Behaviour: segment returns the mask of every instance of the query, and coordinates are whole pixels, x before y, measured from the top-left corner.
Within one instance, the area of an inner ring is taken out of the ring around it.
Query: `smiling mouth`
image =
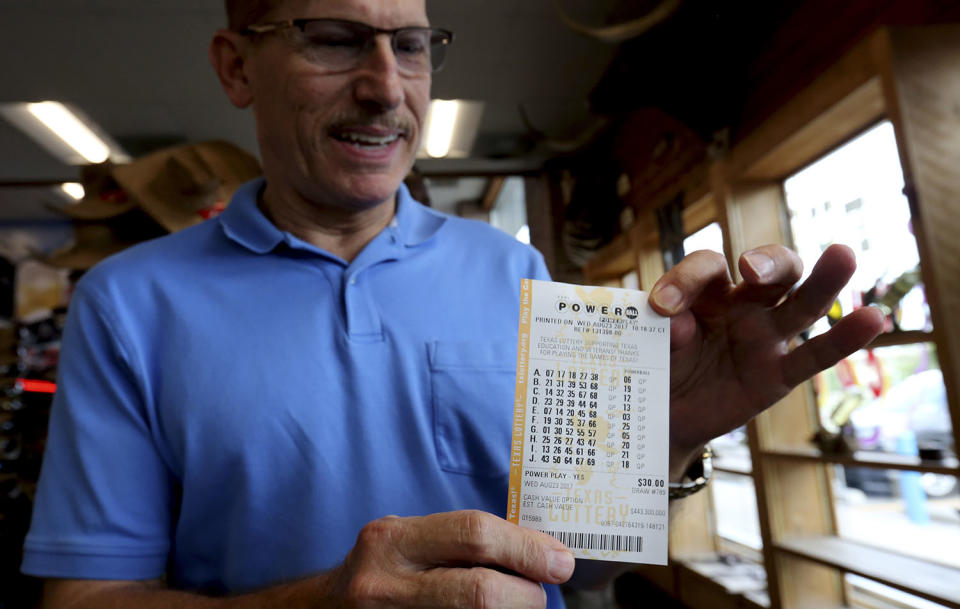
[[[382,135],[376,135],[351,132],[340,132],[332,134],[335,139],[364,149],[382,149],[387,147],[400,139],[401,135],[397,133]]]

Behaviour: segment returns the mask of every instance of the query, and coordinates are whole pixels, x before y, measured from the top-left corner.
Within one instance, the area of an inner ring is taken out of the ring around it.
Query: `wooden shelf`
[[[960,609],[960,570],[868,546],[836,537],[788,538],[774,544],[776,550],[844,571],[872,579],[884,584],[954,609]]]
[[[883,469],[891,469],[960,476],[960,462],[955,457],[941,461],[922,460],[916,457],[886,453],[863,451],[857,451],[851,455],[825,454],[813,447],[791,447],[782,449],[762,451],[761,456],[770,458],[832,463],[852,467],[861,467]]]
[[[766,592],[753,591],[743,593],[743,603],[740,603],[747,609],[769,609],[771,605],[769,594]]]
[[[725,566],[712,561],[705,562],[701,559],[687,559],[678,561],[677,576],[677,583],[679,598],[684,605],[696,609],[769,609],[770,605],[767,590],[767,582],[742,574],[747,565],[733,566]]]
[[[932,332],[922,331],[899,331],[881,334],[870,343],[867,348],[877,348],[930,342],[934,342],[934,336]]]
[[[733,474],[752,475],[753,469],[752,459],[747,446],[742,451],[734,448],[721,445],[714,446],[713,470]]]
[[[752,469],[743,468],[739,467],[733,467],[721,465],[714,463],[713,468],[714,471],[723,473],[744,476],[752,476]]]

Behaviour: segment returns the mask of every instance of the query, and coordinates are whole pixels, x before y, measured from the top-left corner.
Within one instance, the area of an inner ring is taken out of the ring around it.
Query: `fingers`
[[[776,245],[767,245],[745,252],[739,259],[738,267],[745,282],[738,287],[738,296],[743,299],[771,306],[777,303],[796,283],[802,275],[803,266],[798,254],[784,247]]]
[[[660,279],[651,292],[651,304],[660,314],[675,315],[691,307],[703,295],[715,296],[733,288],[724,256],[718,253],[702,250],[690,254]],[[802,263],[795,253],[781,246],[769,245],[750,250],[741,256],[738,266],[745,281],[736,288],[737,299],[771,305],[776,304],[802,276]]]
[[[491,514],[479,511],[468,510],[438,514],[417,518],[392,518],[371,523],[365,530],[382,527],[389,529],[376,534],[383,540],[370,540],[376,544],[389,540],[407,561],[427,568],[441,566],[483,565],[510,570],[530,580],[561,584],[572,575],[575,562],[569,550],[553,537],[533,530],[517,526]]]
[[[809,276],[782,305],[775,314],[775,320],[780,333],[785,336],[793,336],[807,328],[826,313],[836,298],[839,292],[852,276],[856,268],[855,254],[848,247],[840,245],[831,245],[822,255]]]
[[[443,608],[458,607],[482,609],[543,609],[546,605],[546,593],[540,584],[521,577],[503,573],[488,568],[477,567],[466,569],[432,569],[423,573],[418,584],[416,607],[423,607],[424,591],[428,597],[437,600],[434,606]]]
[[[387,517],[371,522],[361,530],[356,544],[337,571],[336,588],[349,604],[373,607],[463,607],[483,609],[494,607],[543,609],[546,602],[545,592],[538,582],[561,583],[569,579],[574,567],[573,555],[557,540],[540,532],[519,527],[493,515],[478,511],[461,511],[410,518]]]
[[[468,510],[427,516],[419,521],[415,530],[410,533],[423,542],[410,546],[409,559],[428,564],[442,564],[452,562],[495,566],[505,568],[532,580],[554,583],[561,583],[569,578],[573,571],[575,562],[571,553],[562,543],[550,536],[531,529],[520,527],[485,512]]]
[[[873,307],[866,307],[857,310],[843,318],[829,331],[810,340],[795,349],[784,357],[783,364],[784,381],[788,386],[793,387],[824,369],[832,366],[845,357],[866,345],[882,331],[885,319],[882,311]]]
[[[732,286],[725,258],[716,252],[703,250],[691,253],[658,280],[651,292],[650,303],[659,314],[670,316],[675,315],[689,308],[703,292],[711,290],[728,290]]]

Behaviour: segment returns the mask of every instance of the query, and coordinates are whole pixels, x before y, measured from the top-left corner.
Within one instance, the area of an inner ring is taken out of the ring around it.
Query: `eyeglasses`
[[[383,29],[357,22],[335,19],[316,18],[312,19],[296,19],[272,23],[252,25],[240,30],[240,34],[249,36],[263,34],[285,29],[294,28],[300,30],[304,55],[313,63],[335,71],[346,71],[358,66],[370,50],[376,35],[385,34],[391,36],[391,45],[399,67],[402,71],[419,74],[438,71],[443,65],[447,46],[453,42],[454,34],[448,30],[426,27],[406,27],[394,29]]]

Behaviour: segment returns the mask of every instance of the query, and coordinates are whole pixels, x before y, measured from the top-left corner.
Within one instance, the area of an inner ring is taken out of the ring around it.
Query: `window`
[[[954,567],[960,568],[960,497],[957,491],[957,478],[949,475],[911,471],[836,465],[834,473],[834,491],[838,533],[843,538]]]
[[[711,250],[723,254],[723,238],[721,228],[718,222],[713,222],[685,238],[683,243],[685,255],[698,250]]]
[[[903,334],[902,344],[863,351],[851,356],[815,380],[821,425],[830,432],[844,431],[853,437],[854,448],[893,453],[918,455],[920,451],[940,459],[953,450],[952,427],[935,345],[921,342],[924,336],[903,333],[932,330],[930,312],[920,274],[920,261],[907,199],[902,195],[904,186],[892,125],[885,121],[787,180],[785,186],[794,242],[808,268],[827,245],[834,242],[847,243],[858,255],[858,269],[849,285],[841,292],[832,311],[815,325],[811,334],[821,333],[842,315],[866,304],[878,304],[888,315],[887,332]]]
[[[527,219],[525,191],[523,178],[518,176],[511,176],[504,179],[501,189],[490,211],[489,218],[490,224],[514,236],[523,243],[530,243],[530,234]]]
[[[720,470],[715,473],[713,481],[713,490],[714,504],[717,517],[717,533],[720,537],[754,550],[760,550],[762,546],[756,497],[756,492],[752,476]]]
[[[890,587],[866,578],[847,573],[845,577],[846,582],[851,589],[851,600],[855,606],[873,609],[946,609],[944,605],[938,604]]]
[[[920,277],[920,261],[907,199],[903,193],[904,183],[892,125],[886,121],[868,131],[786,180],[784,186],[794,243],[808,273],[824,248],[833,243],[842,243],[852,248],[858,258],[858,269],[852,280],[839,296],[834,317],[871,303],[877,304],[888,313],[888,330],[931,330],[930,314]],[[815,334],[824,331],[829,325],[824,319],[815,326]]]
[[[935,345],[922,341],[933,327],[920,273],[920,261],[891,122],[882,122],[786,180],[784,188],[794,243],[808,273],[820,253],[831,243],[845,243],[857,253],[858,270],[829,313],[812,328],[812,336],[826,331],[839,317],[868,304],[878,304],[889,317],[885,331],[902,343],[857,352],[814,379],[814,386],[821,428],[846,440],[841,446],[821,447],[824,452],[848,450],[865,460],[904,457],[898,461],[911,464],[919,457],[938,461],[953,458],[952,424]],[[896,470],[847,464],[834,466],[834,498],[838,535],[844,538],[960,568],[960,519],[956,477],[942,473]]]
[[[640,289],[639,281],[639,277],[638,273],[634,269],[625,274],[621,279],[621,284],[623,288],[636,290]]]
[[[723,158],[710,159],[659,191],[634,202],[637,222],[590,263],[585,280],[621,277],[628,266],[635,266],[645,287],[663,273],[654,210],[683,198],[687,252],[705,248],[726,252],[732,262],[750,248],[778,242],[796,247],[808,271],[828,244],[845,243],[857,254],[860,269],[829,311],[803,338],[817,337],[841,316],[872,303],[887,315],[886,331],[869,346],[794,391],[739,430],[714,441],[716,476],[710,492],[684,501],[671,526],[671,567],[642,569],[647,577],[694,609],[733,606],[793,609],[804,607],[886,609],[960,607],[960,487],[955,430],[960,429],[960,407],[951,400],[960,395],[960,274],[956,273],[960,190],[957,96],[960,86],[960,28],[954,26],[904,31],[879,30],[751,131],[739,135]],[[762,555],[769,593],[765,598],[726,584],[718,573],[707,574],[702,564],[725,563],[733,546]],[[699,229],[716,221],[721,237],[704,246]],[[905,188],[901,159],[908,163],[909,188]]]

